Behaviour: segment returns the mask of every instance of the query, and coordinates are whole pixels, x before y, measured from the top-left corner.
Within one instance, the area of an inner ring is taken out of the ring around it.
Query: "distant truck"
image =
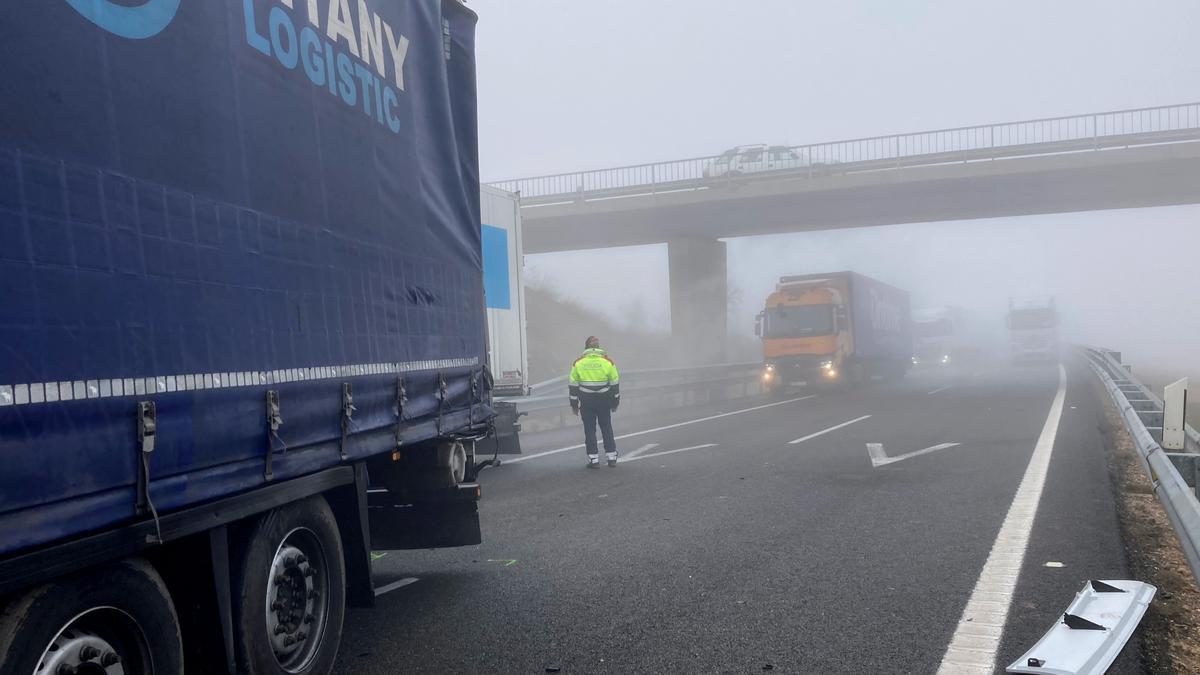
[[[909,296],[907,292],[857,273],[845,271],[832,273],[781,277],[757,318],[756,333],[761,338],[764,363],[762,377],[764,390],[770,393],[780,393],[793,386],[864,382],[873,376],[902,377],[911,365],[912,345]]]
[[[914,310],[912,326],[913,334],[913,354],[912,361],[914,366],[933,365],[947,365],[960,360],[972,350],[967,333],[966,317],[964,312],[956,307],[942,306]]]
[[[1054,298],[1049,296],[1027,298],[1015,298],[1010,300],[1006,322],[1009,332],[1011,356],[1014,362],[1056,360],[1059,354],[1058,317]]]

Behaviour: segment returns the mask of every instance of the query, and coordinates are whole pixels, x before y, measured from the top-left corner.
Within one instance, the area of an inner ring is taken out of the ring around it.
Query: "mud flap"
[[[477,456],[483,456],[493,454],[521,454],[520,437],[521,426],[518,418],[525,413],[518,412],[516,403],[503,401],[494,401],[492,405],[495,412],[494,427],[495,433],[487,438],[477,442]]]
[[[394,550],[453,547],[480,544],[481,540],[477,503],[480,494],[478,484],[466,483],[453,488],[428,492],[417,496],[409,503],[396,503],[392,493],[385,491],[374,491],[369,494],[369,525],[372,550]]]

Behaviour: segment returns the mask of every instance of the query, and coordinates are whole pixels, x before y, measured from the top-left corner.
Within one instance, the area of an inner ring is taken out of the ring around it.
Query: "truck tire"
[[[466,474],[467,454],[462,441],[444,441],[438,448],[437,465],[442,476],[443,485],[438,487],[453,487],[464,481]]]
[[[282,674],[321,675],[332,671],[340,642],[345,608],[345,569],[341,539],[334,515],[322,496],[313,496],[275,509],[262,516],[249,531],[234,572],[234,643],[240,670],[249,675],[278,675]]]
[[[0,612],[0,672],[15,675],[53,675],[60,672],[119,672],[142,675],[178,675],[183,673],[183,653],[178,619],[166,586],[154,568],[141,558],[131,558],[40,586],[12,599]]]

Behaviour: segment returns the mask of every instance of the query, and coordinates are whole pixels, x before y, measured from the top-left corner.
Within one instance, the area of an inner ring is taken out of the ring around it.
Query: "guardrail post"
[[[1186,442],[1186,411],[1188,378],[1183,378],[1165,387],[1163,397],[1162,448],[1169,450],[1184,450]]]

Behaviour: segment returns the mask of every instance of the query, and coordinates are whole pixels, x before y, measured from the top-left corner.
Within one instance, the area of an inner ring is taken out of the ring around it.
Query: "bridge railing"
[[[798,159],[787,161],[784,168],[753,173],[794,177],[803,177],[949,163],[1094,150],[1200,139],[1200,102],[1177,105],[1117,111],[855,139],[789,147]],[[502,189],[521,193],[525,206],[653,193],[702,189],[745,177],[720,171],[717,155],[501,181],[492,184]]]

